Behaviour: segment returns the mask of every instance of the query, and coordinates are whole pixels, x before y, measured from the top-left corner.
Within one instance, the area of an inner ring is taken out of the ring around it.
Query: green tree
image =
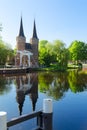
[[[7,57],[7,53],[8,53],[4,44],[2,40],[0,40],[0,65],[4,65],[6,61]]]
[[[11,50],[10,45],[5,43],[1,40],[0,41],[0,65],[5,65],[9,58],[9,62],[12,57],[13,57],[14,53],[12,49]]]
[[[51,49],[51,45],[50,42],[49,44],[47,40],[44,40],[40,41],[39,45],[40,43],[39,54],[39,64],[43,66],[43,65],[46,66],[50,66],[50,65],[52,58],[52,54],[50,53]]]
[[[51,55],[47,52],[46,48],[42,48],[39,52],[39,61],[40,65],[49,66],[50,66],[51,59]]]
[[[12,60],[14,56],[14,52],[11,48],[11,45],[6,43],[2,40],[1,33],[0,36],[0,65],[5,65],[7,61],[8,63],[8,59],[10,61],[12,61]],[[2,25],[0,23],[0,33],[2,30]]]
[[[85,42],[77,41],[73,41],[70,46],[69,48],[70,54],[70,59],[75,62],[78,63],[78,61],[83,61],[87,60],[87,55],[86,57],[87,53],[87,44],[83,43]]]
[[[69,52],[68,49],[65,48],[65,44],[63,42],[59,40],[56,40],[52,43],[50,43],[46,40],[44,40],[40,42],[41,46],[40,44],[39,57],[39,63],[42,65],[46,66],[50,66],[52,64],[57,64],[57,67],[60,69],[66,69],[68,61]]]
[[[47,40],[41,40],[39,43],[39,50],[43,48],[45,48],[45,47],[48,42]]]
[[[56,61],[56,56],[54,52],[53,51],[54,44],[49,42],[46,44],[46,46],[47,52],[50,59],[49,58],[50,63],[55,63]]]
[[[58,67],[61,67],[58,69],[63,69],[67,67],[67,65],[69,57],[69,53],[68,49],[65,48],[65,44],[61,41],[59,40],[55,40],[53,46],[54,44],[52,51],[53,49],[53,54],[55,55],[56,61],[58,65]]]

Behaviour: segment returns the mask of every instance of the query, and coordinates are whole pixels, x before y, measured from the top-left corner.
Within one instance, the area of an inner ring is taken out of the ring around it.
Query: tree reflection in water
[[[52,96],[55,100],[57,100],[64,96],[64,91],[65,93],[68,89],[69,88],[67,78],[67,73],[56,73],[50,72],[52,73],[43,73],[45,74],[41,73],[39,75],[39,89],[41,92],[45,92],[48,96]]]
[[[13,79],[8,77],[6,77],[2,75],[0,75],[0,95],[2,95],[10,92],[12,88],[11,88],[10,84],[11,85]]]
[[[81,92],[87,89],[87,74],[83,73],[80,72],[82,71],[74,70],[73,71],[69,71],[65,73],[54,72],[48,73],[40,73],[39,76],[39,89],[41,92],[45,92],[48,96],[52,96],[55,100],[57,100],[63,97],[66,91],[70,90],[69,89],[73,92],[75,93],[77,92]]]
[[[68,80],[71,91],[75,93],[77,92],[81,92],[87,89],[87,74],[82,72],[83,71],[73,70],[75,71],[70,71],[68,74]]]
[[[12,84],[14,84],[16,89],[16,100],[18,104],[19,112],[20,116],[22,114],[24,102],[25,102],[25,96],[28,95],[31,100],[32,104],[32,110],[35,111],[36,104],[38,97],[38,89],[39,91],[39,92],[44,93],[49,96],[56,100],[58,100],[64,97],[65,93],[69,90],[70,90],[75,93],[85,91],[83,90],[87,90],[87,75],[86,73],[82,73],[82,71],[81,71],[74,70],[63,73],[57,72],[45,72],[31,73],[23,75],[9,76],[0,76],[0,95],[4,95],[6,93],[10,93],[10,92],[12,88]]]

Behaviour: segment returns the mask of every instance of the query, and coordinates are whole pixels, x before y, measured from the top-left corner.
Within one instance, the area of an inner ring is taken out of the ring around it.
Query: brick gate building
[[[20,25],[19,34],[16,38],[16,45],[17,51],[15,59],[15,66],[20,67],[24,66],[25,68],[25,66],[28,67],[37,67],[39,66],[38,61],[38,46],[39,40],[37,36],[37,34],[35,21],[34,19],[33,34],[31,40],[30,38],[30,43],[26,43],[26,38],[24,34],[23,24],[22,20],[22,16],[21,18]]]

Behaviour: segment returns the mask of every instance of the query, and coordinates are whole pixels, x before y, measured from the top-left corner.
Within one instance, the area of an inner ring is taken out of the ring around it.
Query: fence
[[[29,120],[35,117],[37,118],[37,128],[38,126],[37,130],[52,130],[52,119],[53,115],[52,104],[52,100],[50,99],[44,99],[43,102],[43,111],[39,110],[41,111],[34,112],[30,114],[23,115],[17,118],[15,118],[7,122],[7,113],[2,111],[0,113],[0,130],[8,130],[9,128],[10,127],[22,122],[27,121],[25,120]]]

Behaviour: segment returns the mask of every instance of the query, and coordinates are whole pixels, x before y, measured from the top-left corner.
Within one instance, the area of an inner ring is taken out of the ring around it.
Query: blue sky
[[[26,37],[26,42],[29,42],[31,37],[32,37],[33,25],[34,17],[36,21],[36,24],[37,32],[39,40],[47,40],[51,42],[52,42],[57,39],[61,40],[65,43],[67,47],[71,44],[71,42],[75,40],[79,40],[87,43],[87,0],[0,0],[0,22],[2,25],[3,29],[1,33],[1,35],[4,41],[11,44],[14,48],[16,44],[16,36],[18,35],[19,31],[21,15],[22,13],[23,21],[24,33]]]

